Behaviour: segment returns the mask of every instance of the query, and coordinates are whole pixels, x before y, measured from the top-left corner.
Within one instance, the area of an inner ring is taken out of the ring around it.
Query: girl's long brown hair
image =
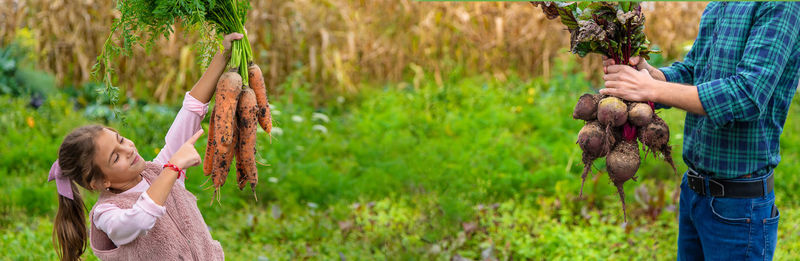
[[[53,243],[61,260],[79,260],[86,249],[88,238],[88,230],[86,224],[86,208],[79,190],[76,184],[88,190],[93,190],[93,183],[103,180],[103,175],[99,168],[93,164],[95,149],[94,140],[101,132],[106,127],[98,125],[88,125],[76,129],[66,136],[59,149],[58,160],[64,177],[69,178],[73,194],[73,199],[58,195],[59,204],[54,224]]]

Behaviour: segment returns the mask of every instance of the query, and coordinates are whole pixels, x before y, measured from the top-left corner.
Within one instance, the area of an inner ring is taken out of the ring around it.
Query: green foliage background
[[[452,71],[440,87],[432,75],[426,75],[417,89],[409,80],[361,90],[357,95],[329,100],[326,106],[313,106],[308,81],[300,74],[293,74],[281,87],[286,93],[272,99],[276,130],[271,139],[260,131],[257,158],[270,166],[259,166],[258,202],[249,191],[237,191],[230,183],[223,187],[221,202],[211,204],[211,193],[199,168],[189,170],[187,188],[198,196],[200,209],[215,239],[221,242],[228,260],[351,259],[448,260],[457,256],[473,259],[601,260],[640,259],[674,260],[676,255],[678,186],[680,178],[663,161],[647,158],[638,173],[639,181],[626,184],[629,224],[623,227],[621,208],[617,194],[604,172],[603,160],[599,160],[582,199],[577,198],[581,174],[580,151],[574,140],[583,123],[569,117],[578,95],[596,88],[578,70],[573,57],[557,60],[552,78],[521,80],[513,76],[504,81]],[[43,105],[36,110],[28,105],[30,96],[0,96],[0,168],[0,260],[56,260],[51,242],[52,221],[57,206],[55,184],[46,182],[47,171],[55,159],[60,141],[72,128],[95,122],[107,124],[134,141],[143,157],[151,160],[163,144],[163,138],[179,105],[160,105],[132,100],[121,106],[126,119],[124,124],[110,114],[106,105],[91,102],[101,98],[78,87],[49,93]],[[792,120],[800,108],[793,105],[782,139],[782,162],[776,171],[777,202],[782,214],[776,260],[799,258],[798,196],[791,192],[800,189],[799,123]],[[676,110],[659,111],[671,127],[671,141],[680,172],[686,169],[680,160],[683,112]],[[90,207],[96,199],[96,194],[86,193]],[[204,152],[204,140],[196,148]]]

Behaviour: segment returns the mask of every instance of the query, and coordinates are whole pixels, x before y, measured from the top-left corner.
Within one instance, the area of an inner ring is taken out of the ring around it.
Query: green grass
[[[675,259],[677,232],[677,192],[679,179],[663,161],[647,158],[638,172],[639,182],[626,183],[629,225],[622,226],[622,213],[616,190],[603,172],[603,160],[598,160],[592,178],[587,180],[584,199],[577,199],[581,174],[580,151],[574,140],[583,122],[571,119],[571,110],[579,95],[592,89],[570,62],[560,64],[552,79],[521,80],[513,77],[503,83],[484,77],[451,76],[440,88],[430,77],[417,90],[407,83],[388,84],[379,88],[365,88],[358,95],[329,101],[327,107],[313,107],[308,82],[296,74],[280,87],[287,93],[273,99],[275,124],[283,134],[274,133],[272,140],[260,131],[257,158],[271,166],[259,166],[258,202],[249,191],[238,191],[229,183],[223,187],[221,202],[210,205],[212,191],[202,184],[206,179],[199,168],[190,169],[187,188],[198,196],[200,208],[214,238],[220,241],[229,260],[350,259],[448,260],[456,255],[477,260],[486,252],[500,258],[551,260],[600,259]],[[7,148],[0,153],[0,231],[0,257],[13,260],[56,259],[51,243],[52,220],[56,206],[55,184],[46,182],[46,174],[56,155],[60,140],[73,128],[90,123],[65,95],[55,94],[38,111],[26,106],[26,99],[0,97],[1,144]],[[792,259],[800,256],[800,232],[795,221],[799,216],[797,196],[790,192],[800,189],[798,148],[800,125],[791,120],[800,108],[794,105],[782,139],[782,162],[776,171],[777,200],[782,214],[776,259]],[[178,107],[133,104],[126,112],[127,126],[113,120],[107,123],[134,141],[144,158],[154,158]],[[659,112],[671,127],[671,142],[679,170],[686,170],[680,158],[683,111],[670,110]],[[93,204],[97,197],[89,192],[88,205]],[[205,141],[196,146],[203,153]]]

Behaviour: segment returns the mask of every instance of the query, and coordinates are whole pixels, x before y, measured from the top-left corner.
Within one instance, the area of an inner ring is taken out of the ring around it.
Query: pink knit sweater
[[[99,203],[94,206],[94,212],[90,219],[97,228],[104,232],[115,245],[120,246],[127,244],[148,231],[154,226],[156,221],[164,215],[165,207],[155,203],[146,192],[151,184],[142,179],[136,186],[119,194],[136,193],[141,195],[135,204],[129,208],[125,208],[109,203]],[[207,113],[209,103],[204,103],[194,98],[187,92],[184,99],[182,107],[165,137],[165,145],[153,162],[164,165],[181,146],[201,128],[200,124]],[[181,176],[175,181],[183,187],[185,177]]]
[[[164,205],[166,212],[147,233],[139,236],[131,242],[121,246],[116,246],[103,231],[99,229],[92,223],[90,230],[90,245],[96,256],[102,260],[128,260],[143,261],[166,260],[225,260],[221,245],[211,237],[206,224],[197,206],[197,197],[176,182]],[[142,193],[131,193],[115,194],[104,190],[99,196],[96,206],[102,203],[110,203],[123,208],[131,208]],[[152,183],[163,170],[159,163],[147,162],[142,176],[148,183]],[[94,207],[89,215],[93,217]]]
[[[103,260],[134,260],[141,261],[141,257],[154,257],[158,260],[223,260],[223,253],[219,243],[211,238],[202,216],[199,212],[194,195],[185,189],[183,177],[177,180],[163,207],[158,205],[150,199],[146,192],[152,181],[161,173],[161,167],[182,144],[200,128],[200,123],[207,112],[208,104],[198,101],[187,92],[182,107],[165,138],[166,145],[152,162],[146,162],[146,168],[142,173],[143,179],[137,186],[119,194],[102,192],[91,212],[90,244],[96,256]]]

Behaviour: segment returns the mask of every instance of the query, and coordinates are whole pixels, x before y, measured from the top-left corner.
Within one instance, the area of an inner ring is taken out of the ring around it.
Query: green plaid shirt
[[[687,113],[685,120],[683,158],[687,165],[701,173],[724,179],[749,174],[760,176],[770,173],[780,162],[779,142],[790,104],[797,88],[800,69],[800,2],[711,2],[702,15],[698,37],[683,61],[661,69],[669,82],[697,85],[700,101],[708,116]]]

